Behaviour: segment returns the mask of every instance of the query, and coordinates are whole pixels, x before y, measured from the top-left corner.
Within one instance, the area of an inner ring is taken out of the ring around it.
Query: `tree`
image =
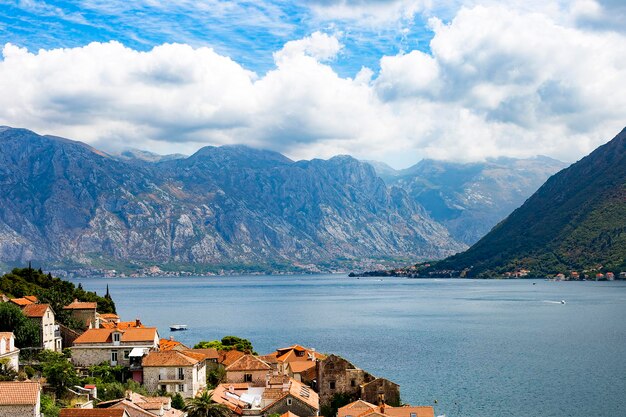
[[[41,411],[45,417],[58,417],[60,412],[60,408],[55,403],[54,399],[50,396],[46,394],[41,394]]]
[[[176,393],[172,398],[171,406],[176,409],[181,410],[185,409],[185,402],[183,398],[180,393]]]
[[[207,388],[213,388],[220,384],[225,379],[226,375],[226,371],[224,367],[219,366],[207,373],[206,381],[207,383]]]
[[[4,359],[0,359],[0,381],[12,381],[16,379],[17,375],[16,369],[15,369],[9,364],[9,360],[10,359],[6,358]]]
[[[186,404],[183,410],[188,413],[188,417],[230,417],[229,409],[223,405],[215,402],[212,398],[212,392],[207,391],[203,391],[199,396],[192,398],[186,400]]]
[[[45,361],[42,368],[42,373],[48,383],[54,388],[57,398],[59,398],[65,393],[66,389],[79,384],[80,380],[73,365],[61,354],[53,352],[49,352],[44,355]]]
[[[0,303],[0,331],[5,332],[13,332],[16,340],[16,346],[21,348],[39,346],[40,342],[40,328],[36,323],[25,316],[19,307],[11,303],[7,302],[5,303]]]
[[[237,350],[246,353],[250,353],[255,354],[253,346],[251,342],[247,339],[242,338],[235,336],[225,336],[220,341],[216,340],[210,341],[202,341],[196,344],[194,348],[206,349],[207,348],[213,348],[217,350]]]

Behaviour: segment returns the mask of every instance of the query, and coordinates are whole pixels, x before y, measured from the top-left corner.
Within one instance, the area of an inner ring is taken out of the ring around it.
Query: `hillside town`
[[[216,341],[190,347],[172,338],[161,338],[157,328],[145,324],[139,319],[124,321],[115,313],[101,313],[96,302],[75,300],[63,307],[63,314],[69,315],[78,328],[72,329],[58,322],[52,307],[31,294],[15,299],[0,293],[0,303],[16,306],[39,331],[38,346],[19,346],[15,337],[23,328],[0,332],[0,416],[65,417],[178,417],[208,415],[198,411],[198,403],[218,408],[221,417],[314,417],[434,417],[434,408],[430,406],[413,406],[402,403],[399,385],[385,378],[377,377],[335,354],[323,354],[314,349],[295,344],[264,355],[257,355],[248,341],[232,336]],[[106,385],[102,381],[118,374],[118,380]],[[53,359],[53,372],[46,372],[48,364]]]

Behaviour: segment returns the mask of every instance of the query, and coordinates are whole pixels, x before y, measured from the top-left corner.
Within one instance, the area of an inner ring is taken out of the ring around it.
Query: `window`
[[[159,373],[159,380],[163,380],[167,379],[167,369],[165,368],[160,368]]]
[[[244,382],[252,382],[252,374],[244,374]]]
[[[351,381],[351,387],[355,387],[356,386],[356,382],[353,378]]]
[[[165,392],[167,392],[167,385],[163,384],[161,385],[160,386],[160,391]]]
[[[185,388],[184,384],[179,384],[178,387],[178,392],[182,392],[186,391],[183,389]]]
[[[291,398],[287,398],[287,405],[290,406],[292,405],[292,400]]]
[[[410,413],[410,417],[416,417],[416,413]]]
[[[184,380],[184,369],[182,368],[177,368],[178,379],[180,380]]]
[[[124,359],[129,359],[129,357],[130,351],[128,350],[124,350],[123,354],[124,353],[123,357],[124,355]]]
[[[330,381],[329,385],[329,389],[334,390],[335,388],[335,381]]]
[[[118,360],[118,352],[113,350],[112,352],[111,350],[111,362],[114,364],[116,364]]]
[[[118,342],[119,344],[120,340],[120,333],[113,333],[113,340],[114,342]]]

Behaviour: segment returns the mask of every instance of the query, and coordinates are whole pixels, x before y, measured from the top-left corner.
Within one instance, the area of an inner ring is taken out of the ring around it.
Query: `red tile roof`
[[[244,371],[267,370],[271,370],[270,365],[250,354],[246,354],[238,359],[226,368],[226,371]]]
[[[15,405],[34,405],[38,402],[40,393],[40,386],[38,382],[0,382],[0,406]]]
[[[173,350],[168,350],[170,351],[151,352],[142,359],[142,367],[175,367],[192,366],[206,359],[202,354],[188,352],[184,352]]]
[[[98,307],[96,302],[83,302],[76,300],[73,301],[73,302],[63,308],[66,309],[81,309],[79,310],[85,309],[94,310]]]
[[[124,417],[129,415],[124,409],[115,409],[111,408],[101,409],[86,409],[70,408],[60,409],[59,417]]]
[[[182,351],[186,352],[188,351],[201,354],[207,359],[214,360],[218,360],[220,355],[219,356],[219,352],[216,349],[212,348],[206,348],[202,349],[187,349]],[[183,346],[185,345],[180,344]]]
[[[10,299],[10,303],[11,302],[19,306],[23,306],[31,304],[34,304],[34,302],[24,297],[25,298],[16,298]]]
[[[405,406],[403,407],[388,407],[384,409],[384,414],[388,416],[395,417],[411,417],[411,414],[415,414],[418,417],[434,417],[434,408],[431,406]]]
[[[159,348],[162,352],[163,351],[171,350],[177,347],[186,347],[181,342],[174,340],[162,338],[159,342]]]
[[[245,355],[245,353],[235,350],[232,350],[228,351],[219,351],[219,357],[218,362],[222,364],[223,366],[227,367]]]
[[[110,329],[106,328],[94,329],[88,329],[74,341],[74,345],[87,344],[108,343],[112,343],[112,333],[116,331],[121,333],[121,342],[153,342],[157,335],[157,329],[153,327],[149,327],[133,328],[135,327],[122,330],[118,329]]]
[[[50,308],[49,304],[30,304],[23,306],[22,310],[24,314],[28,317],[35,318],[39,318],[43,317],[46,313],[49,307]]]

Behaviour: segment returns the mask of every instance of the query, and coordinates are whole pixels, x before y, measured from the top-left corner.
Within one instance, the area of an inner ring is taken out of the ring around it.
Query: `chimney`
[[[135,327],[141,327],[141,322],[139,318],[136,318],[135,325]]]
[[[169,339],[170,341],[174,341],[174,337],[172,336],[170,336]]]

